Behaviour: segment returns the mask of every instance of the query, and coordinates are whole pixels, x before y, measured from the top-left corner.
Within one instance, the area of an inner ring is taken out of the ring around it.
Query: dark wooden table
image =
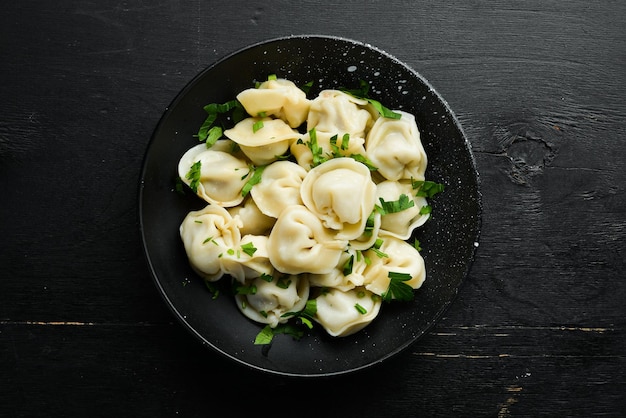
[[[27,0],[5,4],[0,15],[0,401],[1,417],[54,416],[331,416],[354,417],[461,416],[624,416],[626,409],[626,288],[624,243],[626,224],[626,1],[510,1],[234,2],[170,0],[156,1],[58,1]],[[472,270],[447,314],[425,338],[381,367],[333,379],[299,380],[269,376],[241,367],[202,347],[174,318],[157,292],[144,261],[138,225],[138,184],[142,159],[153,130],[169,102],[194,75],[223,56],[252,43],[288,34],[331,34],[370,43],[398,57],[426,77],[454,109],[472,144],[481,178],[484,210],[480,244]]]

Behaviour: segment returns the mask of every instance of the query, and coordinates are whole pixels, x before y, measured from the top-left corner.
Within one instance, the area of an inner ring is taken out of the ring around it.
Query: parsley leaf
[[[419,213],[420,215],[424,215],[429,214],[432,212],[432,208],[430,205],[426,205],[422,207],[421,206]]]
[[[430,198],[439,193],[444,191],[444,186],[442,183],[438,183],[430,181],[412,181],[412,188],[416,190],[416,196],[421,197],[425,197]]]
[[[252,242],[247,242],[249,243],[243,244],[241,246],[242,251],[248,255],[248,256],[252,257],[257,250],[257,249]]]
[[[255,345],[267,345],[271,343],[275,335],[282,334],[290,335],[298,341],[304,335],[304,331],[298,327],[294,325],[290,324],[280,324],[273,328],[268,325],[265,326],[257,335],[254,342]]]
[[[201,162],[200,160],[191,165],[190,169],[186,175],[186,179],[190,181],[189,187],[197,194],[197,189],[200,181],[201,173]]]
[[[412,287],[404,282],[411,280],[411,275],[406,273],[390,272],[388,274],[390,281],[388,289],[382,295],[383,301],[388,302],[393,300],[406,301],[411,301],[414,296]]]
[[[207,116],[195,136],[202,142],[207,141],[207,147],[211,146],[222,136],[222,128],[213,125],[218,121],[218,117],[221,115],[232,111],[232,118],[235,123],[242,119],[245,114],[244,108],[239,101],[235,99],[222,104],[212,103],[204,106],[203,108],[207,114]],[[220,130],[215,129],[216,127]]]
[[[414,206],[414,201],[405,194],[401,194],[398,200],[394,201],[385,201],[382,197],[378,198],[381,203],[381,207],[384,212],[383,214],[388,214],[400,212],[404,210],[408,209]]]
[[[373,99],[368,96],[370,87],[368,83],[364,80],[360,80],[358,89],[352,89],[340,88],[340,90],[356,98],[366,100],[378,111],[380,115],[386,118],[395,119],[401,119],[401,114],[393,111],[383,105],[378,101]]]
[[[294,324],[285,323],[287,324],[280,324],[273,328],[267,325],[257,334],[254,344],[257,345],[265,345],[270,344],[274,336],[280,334],[287,334],[298,340],[305,334],[302,328]],[[304,309],[298,312],[288,312],[282,315],[282,317],[296,317],[310,330],[313,326],[313,318],[317,311],[316,299],[311,299],[307,301]]]
[[[318,145],[316,131],[313,127],[309,132],[309,136],[310,140],[307,142],[307,146],[308,146],[312,153],[312,161],[311,168],[312,168],[326,161],[328,159],[323,156],[323,148]]]
[[[252,174],[244,185],[241,192],[243,197],[247,196],[253,186],[261,182],[262,174],[266,166],[259,166],[257,167],[251,167]]]

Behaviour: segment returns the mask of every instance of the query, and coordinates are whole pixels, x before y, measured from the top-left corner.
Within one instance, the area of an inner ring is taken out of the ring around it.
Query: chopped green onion
[[[242,251],[248,255],[248,256],[252,257],[257,250],[257,249],[252,242],[248,242],[250,243],[243,244],[241,245]]]
[[[354,307],[359,313],[363,315],[367,313],[367,311],[364,307],[357,303],[356,303]]]
[[[254,123],[252,127],[254,133],[255,133],[261,129],[262,129],[264,125],[262,120],[259,120]]]
[[[281,278],[277,280],[276,285],[277,286],[282,289],[288,289],[292,282],[291,280],[286,280]]]
[[[344,263],[342,270],[343,270],[343,275],[346,276],[352,274],[354,261],[354,255],[351,255],[348,260]]]

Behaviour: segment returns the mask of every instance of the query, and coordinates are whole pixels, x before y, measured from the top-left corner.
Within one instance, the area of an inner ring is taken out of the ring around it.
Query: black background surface
[[[492,416],[620,416],[625,407],[626,373],[624,282],[626,111],[626,3],[616,1],[440,2],[435,1],[327,2],[110,1],[29,1],[6,4],[0,18],[0,257],[0,416],[224,416],[232,414],[271,416]],[[461,122],[474,151],[482,183],[483,217],[480,244],[472,270],[446,315],[422,340],[381,367],[338,378],[303,381],[269,376],[245,369],[207,350],[178,324],[155,289],[143,256],[139,231],[137,193],[142,160],[154,128],[174,96],[200,71],[229,53],[262,40],[306,32],[354,38],[388,51],[423,75],[448,102]]]

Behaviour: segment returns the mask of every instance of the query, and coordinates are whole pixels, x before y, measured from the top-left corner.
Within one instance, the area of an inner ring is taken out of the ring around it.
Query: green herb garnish
[[[401,194],[398,200],[394,201],[385,201],[381,196],[379,199],[383,213],[381,214],[388,214],[400,212],[410,208],[414,206],[414,201],[405,194]]]
[[[200,180],[201,174],[201,162],[200,160],[194,163],[193,163],[190,169],[186,175],[186,179],[190,181],[189,186],[196,194]]]
[[[360,85],[358,89],[349,89],[341,88],[340,90],[354,97],[359,99],[366,100],[378,111],[380,115],[386,118],[395,119],[401,119],[401,114],[393,111],[380,103],[380,102],[369,97],[369,91],[370,85],[364,80],[360,80]]]
[[[388,274],[390,281],[388,289],[382,295],[383,301],[388,302],[392,301],[394,299],[400,301],[408,301],[412,300],[414,295],[412,287],[404,282],[411,280],[411,275],[406,273],[390,272]]]
[[[235,123],[242,119],[245,114],[243,107],[240,102],[235,99],[222,104],[212,103],[205,106],[203,108],[207,114],[207,116],[195,136],[202,142],[207,141],[207,147],[211,146],[222,136],[222,128],[218,126],[214,126],[217,121],[219,115],[232,111],[232,118]]]
[[[287,334],[298,340],[305,334],[302,328],[294,324],[280,324],[274,328],[272,328],[268,325],[263,328],[257,335],[254,342],[255,345],[265,345],[270,344],[274,336],[280,334]],[[282,317],[295,317],[299,319],[303,325],[310,329],[313,327],[313,318],[317,312],[316,299],[311,299],[306,302],[305,308],[301,311],[297,312],[288,312],[282,315]]]
[[[243,197],[247,196],[253,186],[261,182],[262,174],[266,166],[262,166],[254,167],[252,166],[247,174],[243,178],[247,177],[251,172],[253,173],[248,179],[244,185],[241,192]]]
[[[342,268],[343,275],[346,276],[352,274],[354,261],[354,255],[351,255],[347,261],[344,264]]]
[[[255,133],[261,129],[262,129],[264,125],[262,120],[259,120],[254,123],[252,127],[253,132]]]
[[[242,244],[241,247],[242,251],[248,255],[248,256],[252,257],[257,250],[257,249],[252,242],[248,242],[250,243]]]
[[[421,197],[425,197],[430,198],[439,193],[444,191],[444,186],[442,183],[438,183],[430,181],[411,181],[412,188],[416,190],[416,196]]]

